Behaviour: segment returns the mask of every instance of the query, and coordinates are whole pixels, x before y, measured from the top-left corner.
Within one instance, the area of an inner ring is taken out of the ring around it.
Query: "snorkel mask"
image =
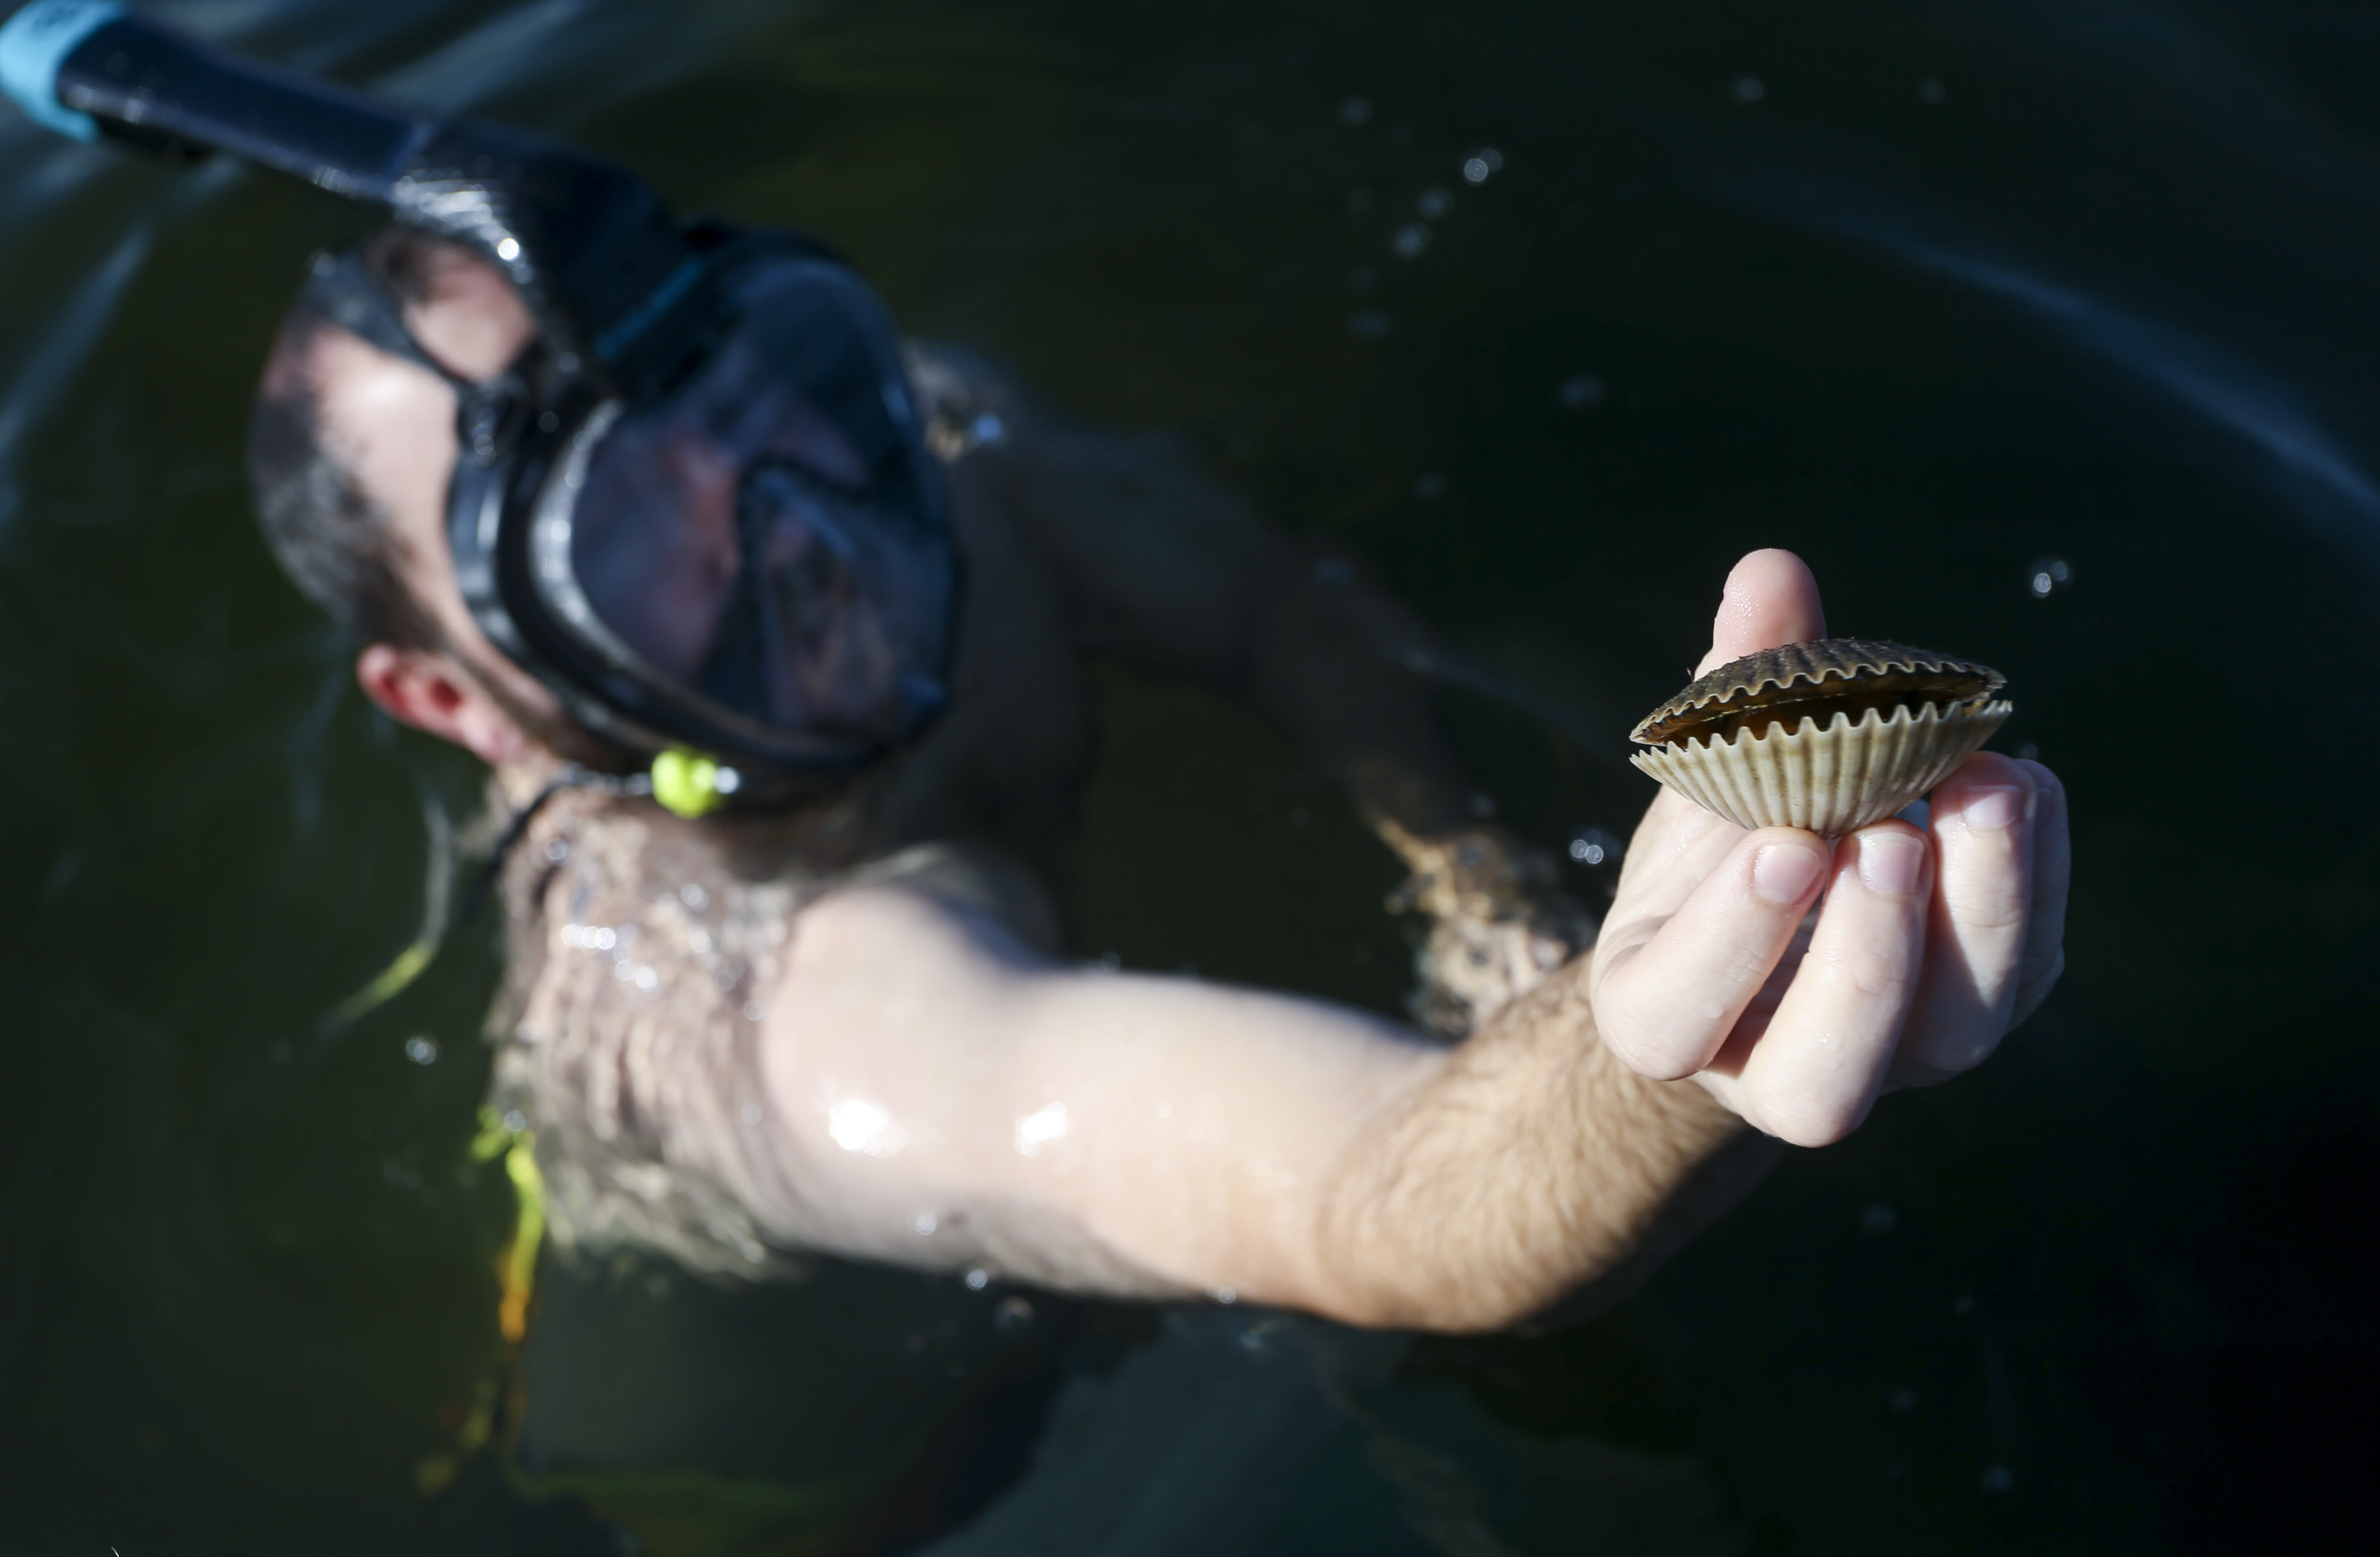
[[[485,123],[426,118],[340,89],[241,62],[100,0],[36,0],[0,27],[0,86],[40,123],[81,140],[107,137],[183,158],[222,152],[388,212],[398,224],[469,248],[506,277],[536,321],[537,335],[504,372],[483,383],[459,380],[415,342],[399,302],[354,256],[318,259],[308,290],[328,316],[354,334],[445,377],[458,395],[458,455],[448,494],[448,535],[461,592],[486,637],[601,736],[658,756],[656,791],[678,810],[706,810],[722,793],[858,765],[915,735],[944,702],[960,577],[938,467],[927,452],[889,316],[858,275],[820,245],[796,235],[677,223],[653,191],[624,170],[561,145]]]

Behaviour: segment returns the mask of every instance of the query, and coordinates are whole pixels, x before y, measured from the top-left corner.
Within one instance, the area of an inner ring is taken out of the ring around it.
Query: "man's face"
[[[864,489],[870,473],[848,437],[799,396],[771,387],[757,368],[737,374],[732,349],[715,367],[745,393],[691,398],[670,413],[615,431],[597,459],[615,466],[613,479],[589,484],[610,498],[581,517],[615,537],[587,562],[596,569],[584,579],[601,612],[657,665],[688,682],[698,679],[743,557],[736,514],[745,459],[757,456],[790,459],[846,489]],[[489,643],[461,596],[446,536],[447,492],[457,453],[455,391],[433,372],[336,329],[324,329],[309,348],[322,438],[367,498],[384,514],[395,539],[398,572],[438,630],[446,651],[416,655],[414,666],[446,664],[462,673],[453,693],[488,692],[503,725],[492,741],[375,682],[371,651],[359,668],[368,689],[390,712],[501,761],[523,740],[568,750],[577,732],[555,696]],[[458,248],[433,249],[420,300],[406,305],[406,322],[423,350],[464,379],[487,379],[507,368],[531,338],[535,324],[516,293],[492,267]],[[833,613],[827,670],[884,658],[871,612],[850,602]],[[859,676],[865,686],[887,680],[890,673]],[[832,698],[813,692],[811,700],[832,709]]]

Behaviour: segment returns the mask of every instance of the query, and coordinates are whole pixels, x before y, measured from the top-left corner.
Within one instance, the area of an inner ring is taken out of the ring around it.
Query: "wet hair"
[[[384,510],[368,495],[322,436],[319,387],[312,368],[315,344],[322,332],[338,328],[322,308],[302,295],[283,320],[268,359],[249,427],[246,463],[261,529],[277,562],[299,590],[346,628],[367,639],[417,649],[441,646],[434,620],[408,586],[402,569],[402,544]],[[366,264],[403,300],[420,298],[434,238],[393,227],[367,241],[358,251]]]

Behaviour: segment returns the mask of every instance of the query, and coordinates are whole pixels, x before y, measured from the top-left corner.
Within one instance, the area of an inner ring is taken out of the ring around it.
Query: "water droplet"
[[[1898,1224],[1898,1210],[1889,1204],[1878,1202],[1863,1210],[1858,1222],[1863,1231],[1873,1235],[1881,1235],[1893,1232]]]
[[[1557,400],[1564,409],[1575,411],[1594,408],[1604,404],[1608,396],[1607,385],[1597,375],[1582,373],[1565,379],[1557,388]]]
[[[439,1054],[439,1046],[434,1039],[427,1035],[419,1035],[407,1040],[404,1046],[404,1052],[407,1059],[418,1064],[426,1066],[435,1063]]]
[[[1390,240],[1390,248],[1400,258],[1410,260],[1419,257],[1428,247],[1432,237],[1431,230],[1424,224],[1416,222],[1406,225],[1397,229]]]
[[[1046,1147],[1064,1138],[1070,1130],[1067,1112],[1062,1102],[1053,1102],[1019,1119],[1014,1128],[1014,1147],[1019,1154],[1029,1158],[1036,1156]]]
[[[1434,221],[1441,219],[1451,212],[1453,203],[1451,194],[1443,189],[1432,188],[1423,191],[1416,201],[1416,213],[1426,220]]]
[[[1735,79],[1730,87],[1730,95],[1740,103],[1747,105],[1757,103],[1765,98],[1766,91],[1765,84],[1756,77],[1746,75]]]
[[[1350,97],[1341,103],[1338,110],[1338,119],[1343,125],[1351,128],[1362,126],[1373,117],[1373,106],[1367,100],[1361,97]]]

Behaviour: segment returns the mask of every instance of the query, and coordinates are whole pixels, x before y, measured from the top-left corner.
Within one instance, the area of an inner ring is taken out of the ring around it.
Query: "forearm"
[[[1121,1295],[1216,1291],[1360,1323],[1473,1331],[1522,1321],[1583,1283],[1623,1272],[1741,1126],[1692,1083],[1652,1083],[1616,1064],[1596,1041],[1575,961],[1455,1050],[1423,1044],[1381,1019],[1325,1004],[1185,979],[1091,974],[1042,962],[974,915],[896,888],[836,893],[808,910],[767,1028],[763,1058],[787,1198],[770,1222],[779,1237],[842,1252],[953,1269],[982,1262],[1020,1279]]]
[[[1318,1187],[1315,1241],[1325,1286],[1314,1305],[1353,1322],[1466,1332],[1507,1327],[1537,1314],[1575,1290],[1600,1281],[1635,1279],[1750,1186],[1767,1159],[1742,1149],[1745,1126],[1694,1084],[1652,1082],[1623,1066],[1596,1039],[1582,958],[1500,1013],[1426,1084],[1370,1121]]]

